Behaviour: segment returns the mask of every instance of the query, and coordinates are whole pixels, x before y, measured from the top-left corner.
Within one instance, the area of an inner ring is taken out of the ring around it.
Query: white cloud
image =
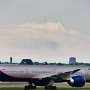
[[[17,26],[24,27],[35,29],[40,29],[44,30],[42,29],[47,30],[54,30],[59,31],[66,32],[66,29],[59,23],[55,23],[47,22],[49,23],[44,23],[40,24],[32,23],[21,24]]]
[[[46,30],[47,30],[59,32],[62,32],[73,35],[80,35],[80,33],[76,30],[72,29],[70,30],[66,30],[63,26],[63,25],[59,23],[55,23],[54,21],[54,23],[50,22],[46,23],[39,24],[35,23],[29,23],[17,25],[18,26],[24,28],[28,28],[36,30],[40,30],[38,31],[43,30],[41,31]]]
[[[1,50],[0,54],[3,56],[5,55],[9,57],[10,56],[21,58],[27,58],[27,57],[38,60],[56,60],[57,62],[61,62],[57,60],[61,60],[67,58],[67,59],[71,56],[73,55],[84,54],[85,47],[89,47],[89,43],[88,46],[86,42],[86,44],[83,43],[85,42],[80,39],[76,38],[75,35],[78,35],[77,37],[79,37],[79,34],[76,30],[73,30],[69,31],[64,28],[61,24],[57,23],[47,24],[35,24],[29,23],[28,25],[26,24],[15,25],[7,26],[7,27],[5,26],[0,28],[0,47],[2,47]],[[54,27],[50,27],[53,25],[54,24]],[[57,29],[55,28],[56,26],[57,28]],[[73,35],[70,35],[71,34]]]
[[[68,33],[72,35],[77,35],[81,34],[77,31],[72,29],[71,30],[70,29]]]

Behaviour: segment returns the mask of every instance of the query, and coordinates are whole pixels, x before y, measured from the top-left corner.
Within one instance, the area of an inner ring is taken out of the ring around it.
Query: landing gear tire
[[[58,88],[55,86],[45,86],[45,90],[56,90]]]
[[[28,90],[33,89],[35,90],[36,88],[36,86],[32,86],[28,85],[30,86],[25,86],[24,90]]]
[[[56,86],[52,86],[54,87],[52,88],[56,90],[58,88]]]

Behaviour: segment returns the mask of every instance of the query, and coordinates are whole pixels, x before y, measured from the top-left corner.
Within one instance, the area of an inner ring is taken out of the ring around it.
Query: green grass
[[[68,87],[60,87],[56,89],[59,90],[90,90],[90,88],[86,87],[81,88],[77,88],[71,87],[72,88]],[[24,88],[20,87],[0,87],[0,90],[24,90]],[[42,86],[41,88],[37,88],[37,90],[44,90],[44,88]]]
[[[58,90],[90,90],[90,88],[86,87],[88,88],[84,87],[86,88],[83,87],[83,88],[71,87],[66,88],[68,87],[61,87],[63,88],[58,88]]]
[[[0,87],[0,90],[24,90],[24,89],[20,87],[21,88],[17,87],[19,88],[15,87],[11,88],[13,87]]]

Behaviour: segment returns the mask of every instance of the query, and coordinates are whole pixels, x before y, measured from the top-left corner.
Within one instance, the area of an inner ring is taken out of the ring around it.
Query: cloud
[[[71,30],[70,29],[68,33],[72,35],[79,35],[81,34],[77,31],[72,29]]]
[[[54,30],[58,31],[59,30],[63,32],[66,32],[66,29],[59,23],[53,23],[50,22],[46,23],[39,24],[33,23],[31,23],[21,24],[17,26],[23,27],[35,29],[41,29],[44,30],[42,29],[47,30]]]
[[[5,26],[2,28],[0,30],[1,33],[0,33],[1,45],[6,45],[11,47],[14,48],[20,48],[24,50],[24,49],[28,49],[29,50],[28,48],[32,49],[32,48],[38,51],[38,50],[43,49],[44,52],[45,48],[47,49],[47,48],[52,50],[52,52],[56,50],[56,52],[58,47],[60,50],[67,48],[72,41],[73,44],[73,40],[75,42],[74,38],[72,39],[73,38],[69,36],[69,34],[76,35],[78,34],[76,30],[73,30],[69,31],[64,28],[63,25],[62,25],[59,23],[54,23],[48,22],[50,23],[40,24],[30,23],[26,24],[14,25]],[[67,43],[68,41],[68,45]],[[3,41],[3,44],[2,43]]]
[[[51,22],[39,24],[35,23],[29,23],[17,25],[20,27],[25,28],[30,28],[36,30],[40,30],[38,31],[43,30],[41,31],[46,30],[52,31],[61,32],[73,35],[80,35],[80,33],[76,30],[72,29],[70,30],[66,30],[63,26],[63,25],[59,23],[55,23],[54,21],[54,23]]]
[[[74,29],[70,31],[66,30],[63,26],[63,25],[56,23],[57,25],[53,27],[50,27],[55,23],[49,24],[34,24],[30,23],[27,25],[28,24],[12,25],[1,27],[0,28],[0,44],[1,50],[2,52],[0,53],[3,57],[5,54],[16,57],[21,58],[29,57],[33,59],[44,60],[56,60],[57,58],[57,62],[60,58],[67,57],[68,59],[70,55],[76,55],[76,53],[82,51],[87,45],[88,44],[84,44],[83,40],[81,43],[81,39],[76,38],[75,35],[78,35],[77,37],[79,37],[79,35]],[[56,26],[60,28],[55,28]],[[70,33],[71,32],[72,32],[74,33]],[[69,34],[73,34],[71,35]],[[71,36],[73,35],[73,37]]]

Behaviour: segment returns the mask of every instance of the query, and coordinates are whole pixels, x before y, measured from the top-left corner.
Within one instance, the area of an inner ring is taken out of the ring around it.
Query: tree
[[[36,62],[32,63],[35,65],[39,65],[39,62],[34,61]]]
[[[48,65],[48,63],[46,62],[43,63],[46,65]]]
[[[59,65],[63,65],[65,64],[59,63],[56,64]]]
[[[20,63],[20,64],[27,65],[33,65],[33,61],[30,59],[23,59]]]

